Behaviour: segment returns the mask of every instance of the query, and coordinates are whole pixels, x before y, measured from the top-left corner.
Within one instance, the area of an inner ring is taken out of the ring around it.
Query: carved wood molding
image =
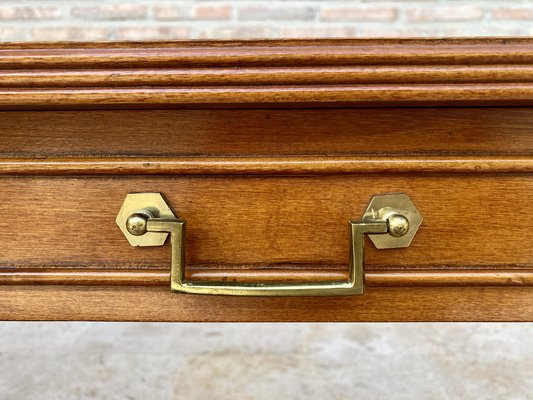
[[[200,41],[136,43],[106,43],[6,44],[0,51],[0,108],[7,109],[78,108],[229,107],[263,107],[365,105],[377,106],[398,105],[412,106],[429,105],[528,105],[533,103],[533,39],[392,40],[328,40]]]
[[[101,157],[79,157],[61,158],[57,157],[37,158],[0,158],[0,175],[38,175],[51,176],[106,175],[193,175],[197,174],[208,175],[239,175],[248,174],[271,175],[316,175],[349,174],[411,173],[422,174],[447,173],[511,173],[516,174],[533,172],[533,155],[491,156],[467,156],[463,155],[431,156],[401,155],[403,156],[295,156],[273,157]]]
[[[151,269],[141,269],[125,270],[106,268],[61,268],[50,268],[0,269],[0,285],[93,285],[108,286],[121,285],[130,286],[168,286],[170,281],[170,271]],[[533,286],[533,271],[528,269],[513,269],[508,266],[502,269],[428,269],[368,270],[365,274],[366,285],[383,287],[394,286]],[[347,279],[348,271],[344,269],[327,268],[291,269],[262,269],[208,268],[188,267],[187,279],[203,281],[217,281],[221,279],[242,282],[263,282],[337,281]]]

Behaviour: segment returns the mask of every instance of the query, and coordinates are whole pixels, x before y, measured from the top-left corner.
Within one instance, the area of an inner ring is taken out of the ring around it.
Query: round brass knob
[[[146,215],[139,213],[131,214],[126,221],[126,225],[127,231],[131,234],[135,236],[141,236],[147,232],[147,222],[148,218]]]
[[[387,221],[388,231],[388,235],[395,237],[401,237],[407,234],[409,230],[410,226],[409,221],[406,217],[396,210],[390,207],[385,207],[380,209],[378,213],[379,218]]]
[[[387,219],[388,225],[388,232],[391,236],[398,237],[404,236],[409,230],[409,223],[408,219],[404,216],[400,214],[394,214]]]

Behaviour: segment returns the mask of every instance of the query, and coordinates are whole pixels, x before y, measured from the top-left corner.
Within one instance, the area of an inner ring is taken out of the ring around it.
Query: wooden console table
[[[533,39],[473,39],[469,40],[321,40],[65,44],[6,44],[0,52],[0,318],[14,320],[193,321],[533,321]]]

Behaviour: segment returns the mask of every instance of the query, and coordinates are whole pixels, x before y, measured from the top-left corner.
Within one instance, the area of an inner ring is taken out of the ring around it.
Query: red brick
[[[147,16],[147,7],[139,4],[114,4],[112,5],[93,6],[83,7],[73,7],[71,11],[71,15],[80,18],[96,20],[121,20],[142,19]]]
[[[502,7],[491,10],[491,14],[494,19],[521,20],[533,20],[533,7],[514,8],[506,7]]]
[[[363,2],[368,3],[375,3],[373,4],[380,3],[401,3],[411,3],[412,6],[412,3],[429,3],[433,2],[434,3],[440,0],[363,0]],[[449,0],[443,0],[446,1],[451,1]]]
[[[343,7],[327,8],[323,9],[320,15],[320,19],[323,21],[332,21],[330,22],[339,21],[391,21],[395,19],[397,15],[397,10],[393,7],[383,6],[385,7]]]
[[[161,20],[185,20],[190,18],[191,13],[190,8],[186,7],[182,7],[174,5],[163,5],[161,6],[155,6],[153,9],[153,13],[155,18]]]
[[[109,31],[107,28],[85,27],[38,27],[31,30],[32,39],[38,41],[98,41],[110,39]]]
[[[216,6],[199,6],[192,8],[173,5],[162,5],[154,7],[153,11],[155,19],[160,20],[227,20],[231,19],[232,9],[230,5]]]
[[[0,40],[5,41],[22,41],[26,39],[26,30],[22,28],[12,27],[0,27]]]
[[[232,14],[232,7],[228,5],[223,6],[199,6],[195,8],[194,13],[195,18],[205,20],[227,20],[231,18]]]
[[[290,21],[294,20],[305,21],[313,20],[315,16],[315,10],[310,7],[288,7],[284,6],[280,7],[253,6],[238,8],[238,19],[244,21]]]
[[[461,21],[478,20],[483,17],[484,11],[481,7],[473,6],[462,6],[459,5],[455,6],[435,6],[410,9],[406,11],[407,20],[411,22],[422,22]]]
[[[370,38],[401,38],[438,37],[461,36],[461,29],[454,27],[430,27],[419,29],[412,27],[400,27],[396,28],[392,27],[368,27],[362,28],[359,32],[359,37]]]
[[[54,6],[15,6],[13,7],[0,7],[0,20],[34,20],[53,19],[61,17],[61,12],[59,8]]]
[[[314,27],[311,26],[307,27],[292,27],[282,28],[280,31],[280,37],[283,38],[331,38],[335,37],[340,38],[347,38],[355,36],[355,29],[352,27]]]
[[[181,39],[189,38],[189,29],[185,27],[119,27],[116,32],[116,39],[121,40],[158,40]]]
[[[274,31],[272,27],[268,26],[256,26],[258,25],[250,26],[237,25],[233,26],[216,27],[204,29],[200,31],[199,37],[203,39],[239,39],[270,38],[274,37]]]

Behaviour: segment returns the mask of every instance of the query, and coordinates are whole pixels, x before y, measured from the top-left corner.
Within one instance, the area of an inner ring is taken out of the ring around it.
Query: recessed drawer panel
[[[530,244],[530,228],[533,218],[529,212],[533,181],[530,174],[473,175],[438,175],[406,176],[392,174],[384,175],[280,176],[190,176],[29,178],[13,177],[0,179],[3,206],[0,225],[3,232],[11,232],[2,239],[1,265],[10,268],[32,267],[122,269],[154,268],[168,270],[169,250],[163,247],[131,248],[114,222],[126,194],[138,192],[161,192],[178,216],[187,221],[187,265],[208,269],[225,268],[252,269],[331,268],[346,271],[348,248],[347,221],[361,216],[373,194],[403,192],[408,194],[425,219],[409,248],[379,251],[369,244],[366,254],[366,267],[371,270],[416,269],[522,269],[533,268],[533,248]]]

